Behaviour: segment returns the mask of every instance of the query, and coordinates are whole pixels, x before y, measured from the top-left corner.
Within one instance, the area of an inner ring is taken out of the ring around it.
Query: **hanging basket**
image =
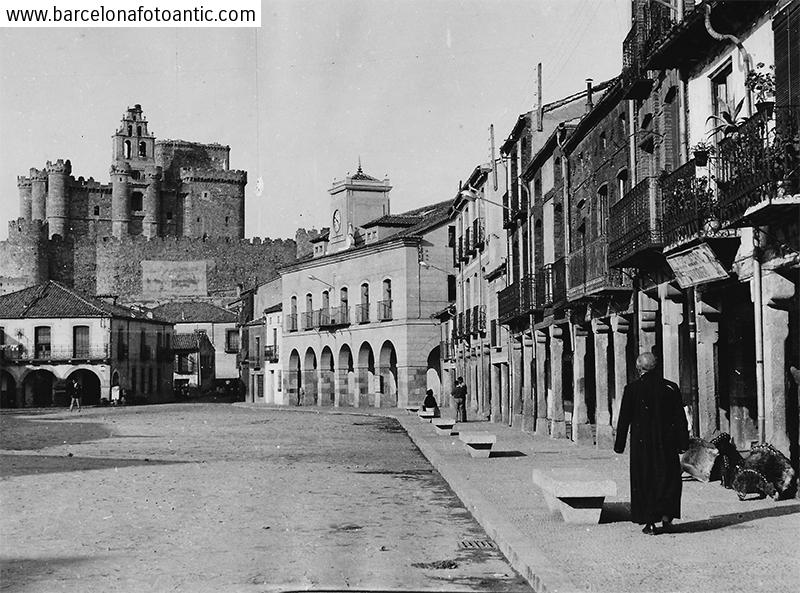
[[[694,150],[693,153],[695,160],[696,166],[703,167],[707,166],[708,163],[709,153],[707,150]]]

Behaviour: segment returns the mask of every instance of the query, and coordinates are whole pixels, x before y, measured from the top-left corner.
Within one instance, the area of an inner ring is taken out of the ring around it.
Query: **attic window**
[[[93,211],[93,215],[95,216],[99,216],[100,212],[100,207],[98,206],[94,206]]]
[[[166,218],[169,222],[170,221],[173,219],[173,213],[168,211],[166,214]]]

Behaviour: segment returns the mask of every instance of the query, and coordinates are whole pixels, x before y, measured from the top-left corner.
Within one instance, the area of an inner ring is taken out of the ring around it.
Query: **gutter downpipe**
[[[761,253],[761,228],[752,226],[752,252],[753,282],[751,290],[754,308],[757,405],[758,409],[758,428],[759,442],[765,443],[765,381],[764,358],[763,319],[762,270],[760,259]],[[713,29],[710,20],[711,8],[707,3],[705,7],[705,28],[712,38],[719,41],[729,40],[737,46],[745,65],[745,77],[749,75],[752,70],[752,58],[743,45],[742,41],[730,34],[720,34]],[[747,88],[745,95],[748,117],[752,117],[752,92]]]

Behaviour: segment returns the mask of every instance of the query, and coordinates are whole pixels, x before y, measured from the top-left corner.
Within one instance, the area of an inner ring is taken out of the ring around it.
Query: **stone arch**
[[[22,402],[17,402],[16,392],[17,388],[17,383],[13,376],[7,370],[0,370],[0,408],[12,408],[19,407]]]
[[[299,402],[298,394],[299,390],[302,386],[302,377],[300,361],[300,356],[297,350],[293,349],[289,355],[288,371],[286,379],[287,384],[286,388],[289,395],[295,402]]]
[[[431,389],[437,397],[437,400],[441,400],[443,396],[442,393],[442,387],[440,350],[440,346],[436,345],[430,352],[427,358],[426,373],[426,389]]]
[[[320,356],[319,382],[320,396],[319,401],[322,406],[335,405],[335,375],[334,358],[333,353],[330,347],[326,345],[322,350]]]
[[[358,370],[357,377],[358,383],[357,388],[358,398],[356,401],[357,407],[365,407],[370,405],[370,395],[373,394],[372,401],[374,405],[375,361],[373,350],[369,342],[365,341],[359,348],[358,357]]]
[[[68,405],[69,402],[63,403],[65,398],[63,388],[59,391],[62,393],[58,397],[56,393],[59,382],[55,375],[51,371],[44,369],[37,369],[26,374],[23,381],[23,388],[24,398],[26,406],[37,407],[49,407],[55,405]]]
[[[303,362],[303,385],[305,393],[303,405],[316,405],[318,402],[318,394],[319,394],[317,357],[315,352],[312,347],[308,347],[305,354]]]
[[[343,344],[339,352],[337,363],[336,378],[336,393],[339,406],[346,405],[351,406],[355,405],[354,399],[357,395],[357,386],[356,375],[354,365],[354,359],[349,345]]]
[[[66,378],[67,383],[73,379],[77,379],[81,387],[81,405],[99,405],[101,397],[101,379],[96,373],[89,369],[82,368],[76,370],[69,374]]]
[[[380,394],[380,400],[379,405],[382,407],[397,407],[397,381],[398,377],[397,362],[397,354],[394,346],[391,341],[386,340],[381,347],[379,352],[380,386],[379,390]]]

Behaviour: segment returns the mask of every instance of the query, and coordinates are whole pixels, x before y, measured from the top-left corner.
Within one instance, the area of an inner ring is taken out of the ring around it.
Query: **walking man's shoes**
[[[656,535],[657,533],[656,529],[654,524],[647,523],[645,526],[642,530],[642,533],[649,535]]]

